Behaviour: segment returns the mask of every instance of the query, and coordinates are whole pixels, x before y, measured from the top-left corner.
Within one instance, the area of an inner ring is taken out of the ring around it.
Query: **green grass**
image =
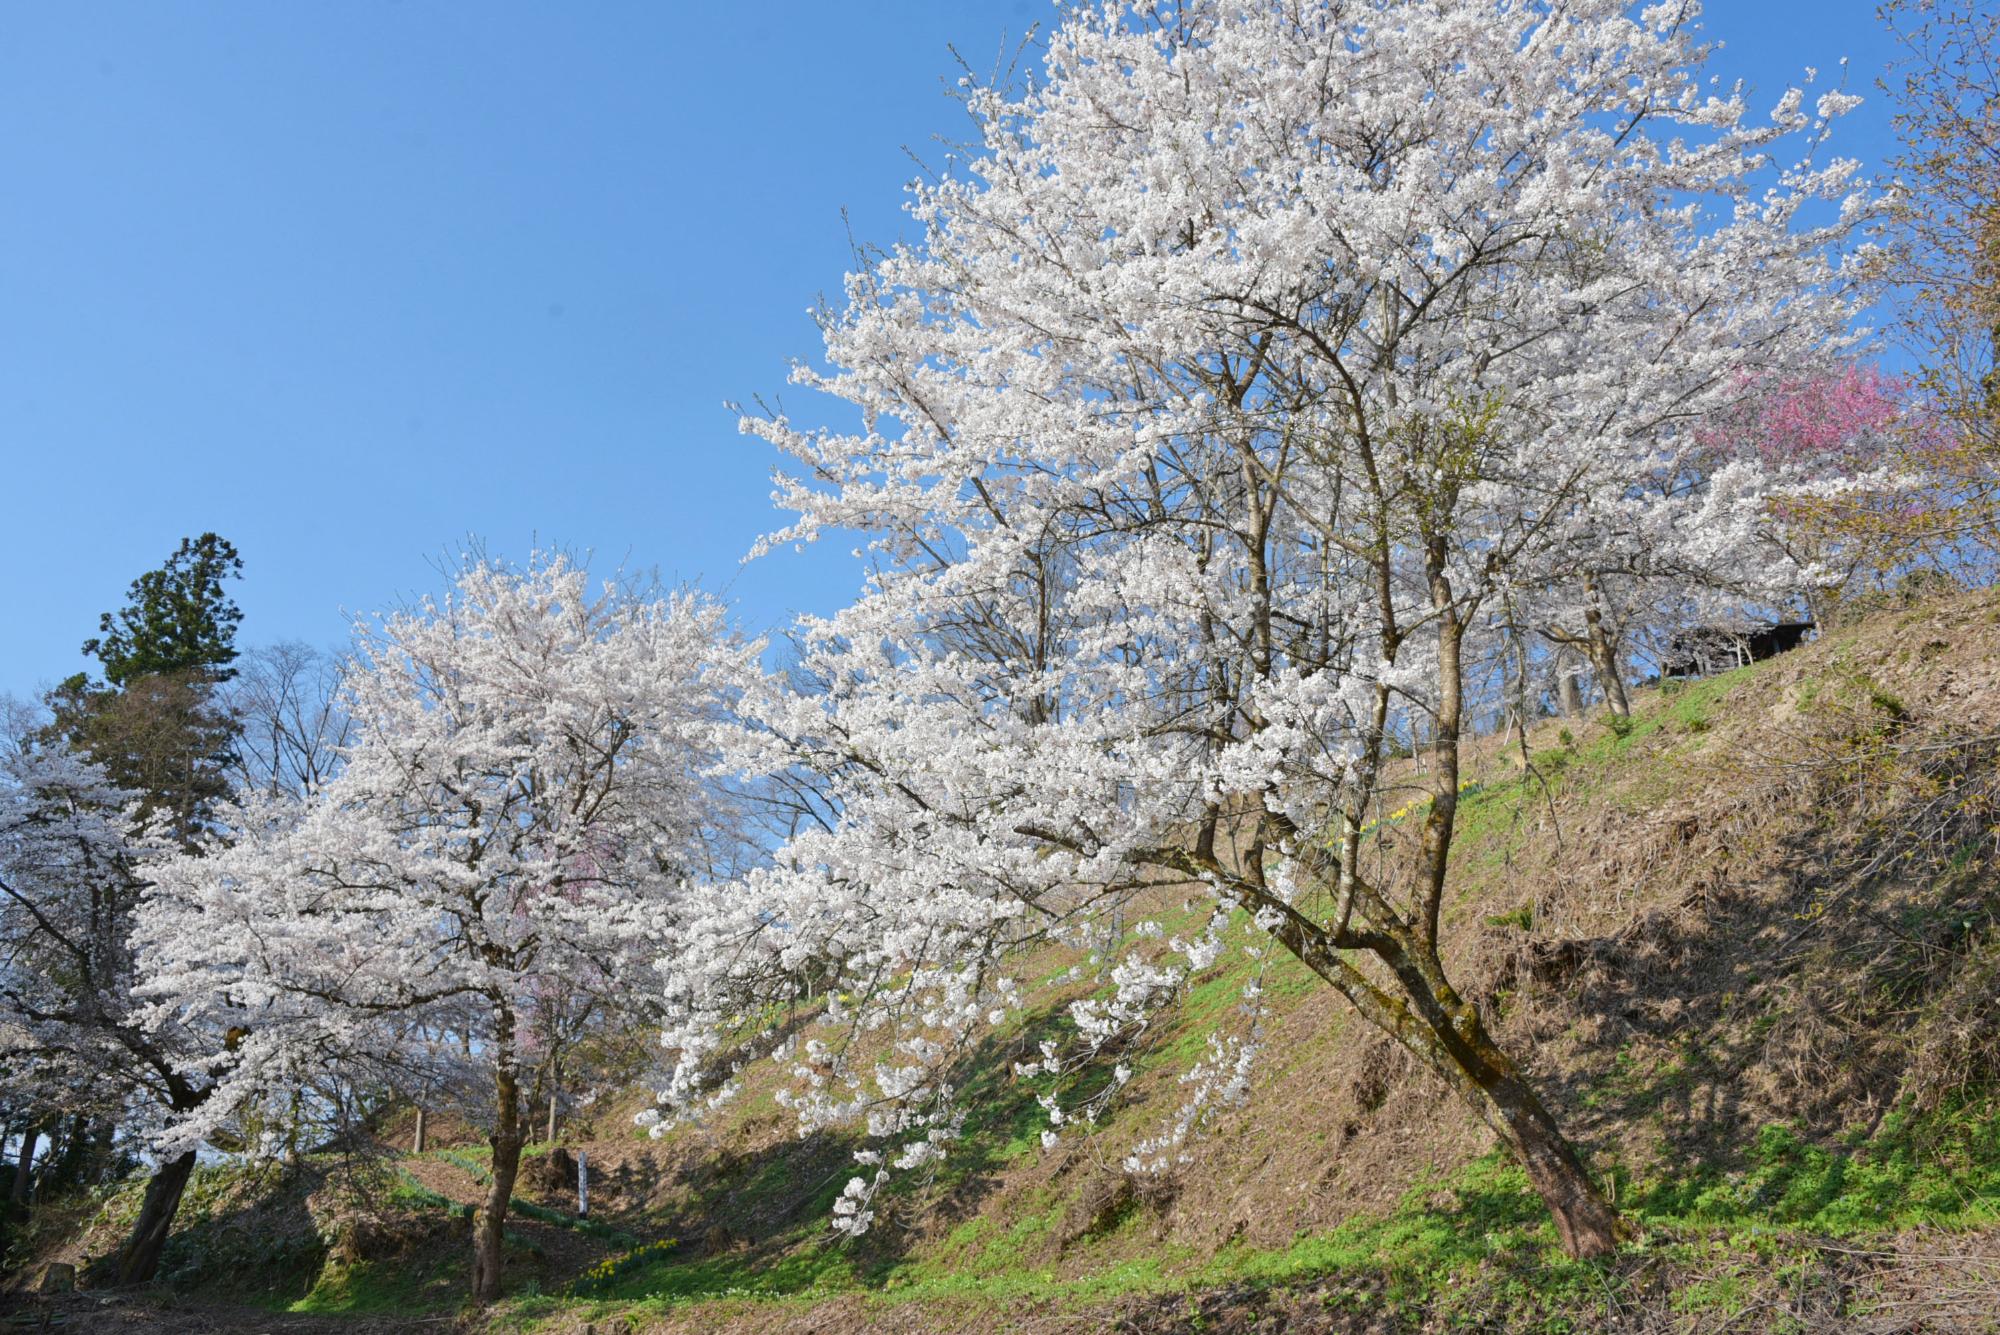
[[[778,1261],[745,1266],[741,1258],[686,1258],[669,1249],[648,1249],[608,1266],[604,1277],[578,1286],[578,1294],[662,1308],[718,1299],[809,1300],[864,1288],[877,1300],[888,1301],[1036,1299],[1078,1304],[1124,1296],[1241,1284],[1276,1286],[1342,1273],[1366,1279],[1399,1304],[1430,1298],[1451,1277],[1502,1255],[1513,1255],[1540,1271],[1581,1275],[1590,1270],[1561,1258],[1544,1212],[1516,1169],[1489,1157],[1466,1167],[1447,1182],[1456,1204],[1441,1210],[1424,1202],[1442,1184],[1424,1183],[1406,1195],[1403,1207],[1386,1219],[1358,1221],[1302,1238],[1282,1251],[1232,1244],[1207,1259],[1184,1247],[1150,1245],[1144,1254],[1080,1274],[1061,1275],[1049,1265],[1044,1248],[1061,1206],[1023,1213],[1004,1227],[983,1216],[966,1222],[927,1257],[870,1268],[862,1248],[827,1245],[799,1251]]]
[[[1143,1223],[1131,1218],[1100,1241],[1110,1255],[1096,1268],[1055,1262],[1048,1244],[1063,1204],[1053,1188],[1026,1202],[1010,1222],[976,1215],[922,1256],[872,1262],[867,1245],[824,1242],[825,1230],[801,1229],[777,1252],[700,1257],[659,1243],[614,1259],[574,1290],[604,1310],[661,1309],[721,1300],[795,1304],[860,1290],[874,1303],[1047,1301],[1071,1307],[1136,1295],[1318,1284],[1331,1304],[1349,1301],[1392,1314],[1452,1320],[1500,1310],[1524,1314],[1522,1328],[1567,1329],[1603,1313],[1635,1266],[1573,1261],[1562,1254],[1544,1208],[1518,1168],[1497,1152],[1410,1188],[1386,1217],[1353,1220],[1272,1250],[1233,1242],[1211,1255],[1118,1235]],[[1951,1230],[2000,1223],[2000,1099],[1986,1099],[1930,1114],[1890,1116],[1873,1139],[1850,1146],[1809,1145],[1784,1126],[1765,1127],[1737,1172],[1700,1164],[1638,1181],[1615,1177],[1621,1207],[1642,1234],[1630,1253],[1701,1268],[1704,1276],[1675,1295],[1680,1311],[1728,1311],[1757,1285],[1806,1264],[1815,1238],[1881,1238],[1918,1223]],[[1718,1251],[1744,1258],[1734,1269],[1712,1265]]]
[[[1006,1213],[977,1213],[917,1255],[884,1258],[868,1243],[834,1243],[817,1216],[751,1254],[710,1256],[657,1247],[621,1258],[581,1293],[610,1302],[668,1306],[714,1301],[799,1303],[856,1290],[884,1302],[1050,1300],[1074,1305],[1129,1295],[1328,1281],[1396,1310],[1450,1315],[1462,1302],[1500,1302],[1548,1314],[1552,1330],[1599,1309],[1622,1282],[1620,1265],[1582,1265],[1562,1255],[1544,1208],[1513,1165],[1491,1155],[1447,1177],[1416,1185],[1387,1217],[1352,1221],[1272,1250],[1235,1243],[1210,1256],[1151,1238],[1143,1208],[1113,1219],[1103,1235],[1058,1248],[1054,1239],[1077,1184],[1048,1185],[1013,1198]],[[2000,1101],[1925,1116],[1893,1115],[1866,1144],[1811,1144],[1789,1127],[1767,1126],[1727,1164],[1689,1161],[1641,1178],[1615,1176],[1620,1208],[1645,1234],[1638,1251],[1703,1262],[1705,1276],[1675,1299],[1687,1310],[1724,1310],[1782,1269],[1804,1265],[1810,1237],[1880,1237],[1919,1223],[1950,1230],[2000,1222]],[[1528,838],[1548,785],[1559,791],[1631,805],[1656,804],[1676,778],[1671,758],[1702,749],[1720,708],[1762,664],[1639,697],[1632,720],[1588,728],[1583,739],[1536,756],[1542,776],[1508,776],[1470,788],[1461,796],[1458,851],[1501,860]],[[1240,1018],[1242,986],[1261,969],[1269,997],[1303,994],[1319,983],[1283,953],[1259,962],[1233,948],[1253,936],[1239,920],[1223,960],[1192,983],[1136,1067],[1181,1066]],[[970,1113],[953,1172],[960,1183],[1031,1151],[1045,1119],[1032,1100],[1038,1086],[981,1057],[961,1090]],[[1705,1069],[1702,1050],[1684,1045],[1650,1054],[1623,1053],[1585,1101],[1640,1112],[1684,1087]],[[1708,1265],[1717,1246],[1752,1254],[1740,1274]],[[1532,904],[1487,919],[1496,927],[1532,930]],[[1062,1016],[1024,1017],[1026,1030],[1060,1031]],[[754,1190],[784,1190],[785,1182],[759,1182]]]
[[[174,1227],[163,1250],[159,1279],[176,1290],[234,1294],[258,1302],[287,1301],[308,1287],[326,1252],[305,1208],[306,1184],[273,1165],[224,1164],[198,1166],[190,1179]],[[130,1190],[133,1211],[144,1187],[141,1179]],[[263,1209],[253,1214],[248,1208],[254,1201]],[[113,1203],[122,1214],[124,1200]]]
[[[600,1220],[549,1209],[517,1197],[509,1204],[510,1213],[569,1230],[600,1240],[617,1247],[630,1248],[640,1245],[640,1240],[632,1234]]]
[[[516,1196],[508,1206],[510,1214],[565,1228],[621,1248],[632,1248],[640,1245],[640,1239],[629,1232],[593,1218],[583,1218],[558,1210],[552,1210]],[[404,1170],[398,1169],[396,1182],[391,1193],[391,1200],[407,1207],[441,1209],[454,1216],[469,1217],[474,1213],[474,1206],[454,1201],[420,1184]],[[447,1158],[453,1152],[439,1152],[436,1157],[464,1166],[457,1158]],[[475,1174],[482,1184],[490,1179],[490,1175]]]
[[[1453,859],[1455,878],[1467,894],[1492,884],[1513,858],[1525,852],[1538,820],[1554,798],[1585,799],[1601,794],[1623,811],[1640,811],[1658,806],[1684,776],[1667,758],[1702,749],[1718,708],[1766,665],[1754,664],[1717,675],[1638,694],[1629,719],[1605,715],[1592,725],[1577,724],[1581,738],[1564,727],[1560,744],[1531,751],[1533,772],[1491,775],[1461,791],[1454,828]],[[1643,764],[1627,763],[1641,745],[1666,751]],[[1525,925],[1504,914],[1497,926]]]
[[[865,1272],[855,1267],[853,1255],[839,1247],[802,1245],[751,1260],[733,1254],[701,1258],[670,1242],[649,1244],[601,1265],[577,1280],[570,1289],[575,1296],[619,1300],[650,1300],[667,1304],[724,1297],[782,1298],[810,1293],[822,1295],[860,1288]]]
[[[1416,1319],[1451,1321],[1497,1310],[1520,1315],[1520,1328],[1559,1330],[1603,1312],[1633,1267],[1571,1261],[1561,1253],[1545,1211],[1518,1168],[1496,1153],[1411,1187],[1387,1216],[1353,1220],[1274,1249],[1231,1243],[1211,1255],[1150,1239],[1143,1210],[1135,1209],[1067,1260],[1057,1260],[1051,1239],[1069,1198],[1055,1185],[1021,1200],[1010,1219],[976,1214],[924,1253],[891,1257],[863,1243],[832,1243],[819,1215],[752,1251],[706,1256],[670,1241],[644,1244],[606,1229],[625,1250],[576,1281],[563,1298],[523,1295],[513,1309],[522,1320],[560,1313],[665,1309],[700,1303],[799,1304],[853,1292],[882,1303],[1035,1301],[1077,1307],[1133,1296],[1316,1284],[1325,1301]],[[1643,1234],[1634,1251],[1701,1270],[1672,1297],[1678,1311],[1728,1313],[1743,1307],[1764,1283],[1806,1264],[1813,1238],[1880,1238],[1916,1225],[1954,1229],[2000,1224],[2000,1097],[1985,1097],[1924,1115],[1893,1113],[1866,1142],[1815,1145],[1785,1126],[1765,1126],[1732,1171],[1699,1162],[1639,1179],[1613,1174],[1621,1208]],[[452,1255],[328,1268],[287,1308],[296,1312],[357,1314],[442,1310],[462,1298],[463,1258]],[[462,1211],[466,1209],[406,1178],[391,1193],[399,1206]],[[199,1219],[225,1200],[232,1173],[213,1172],[191,1194]],[[1003,1130],[1017,1113],[1004,1098],[993,1105],[989,1130]],[[1643,1085],[1659,1071],[1614,1071],[1615,1082]],[[749,1189],[777,1194],[786,1184],[758,1176]]]
[[[1215,1252],[1156,1237],[1153,1211],[1139,1202],[1108,1213],[1094,1232],[1077,1238],[1071,1214],[1088,1174],[1011,1185],[1004,1204],[975,1196],[1009,1164],[1036,1153],[1046,1116],[1035,1101],[1057,1077],[1016,1078],[1002,1052],[1049,1037],[1066,1046],[1075,1029],[1060,1004],[1011,1019],[957,1074],[966,1134],[933,1180],[891,1186],[883,1203],[927,1209],[964,1191],[965,1218],[941,1239],[907,1250],[893,1225],[852,1243],[827,1229],[827,1212],[845,1177],[842,1141],[819,1142],[816,1152],[741,1156],[685,1213],[738,1228],[738,1216],[756,1220],[750,1244],[639,1243],[614,1229],[596,1234],[625,1249],[577,1279],[565,1294],[518,1297],[508,1312],[523,1324],[713,1305],[715,1310],[796,1307],[841,1294],[873,1304],[1034,1302],[1074,1308],[1150,1294],[1193,1305],[1204,1291],[1312,1288],[1327,1305],[1381,1314],[1392,1323],[1553,1331],[1592,1328],[1643,1283],[1671,1276],[1671,1306],[1685,1313],[1740,1313],[1819,1263],[1816,1239],[1885,1239],[1916,1225],[1951,1230],[2000,1225],[2000,1095],[1926,1113],[1892,1113],[1867,1140],[1813,1141],[1791,1126],[1769,1125],[1732,1147],[1633,1173],[1614,1167],[1609,1183],[1639,1238],[1609,1263],[1580,1263],[1563,1256],[1545,1210],[1517,1167],[1496,1153],[1411,1186],[1392,1210],[1266,1247],[1233,1241]],[[1639,696],[1632,719],[1586,725],[1534,759],[1539,774],[1500,774],[1461,793],[1456,855],[1468,895],[1493,887],[1489,870],[1525,849],[1552,794],[1634,808],[1659,804],[1690,771],[1676,761],[1711,745],[1711,721],[1761,665]],[[1306,995],[1323,984],[1283,951],[1253,961],[1236,947],[1259,938],[1238,913],[1223,958],[1192,982],[1129,1064],[1156,1077],[1200,1055],[1210,1036],[1241,1024],[1244,984],[1260,973],[1269,1000]],[[1620,1049],[1581,1100],[1629,1121],[1712,1074],[1706,1035],[1690,1032],[1682,1042]],[[360,1267],[322,1280],[300,1310],[382,1311],[427,1301],[418,1282]],[[1900,702],[1859,676],[1834,673],[1801,686],[1805,707],[1851,697],[1893,721]],[[1471,898],[1466,906],[1496,930],[1534,931],[1534,901]],[[1102,1086],[1112,1061],[1060,1078],[1066,1105]],[[434,1155],[485,1181],[485,1151],[438,1151]],[[1160,914],[1184,931],[1198,930],[1206,910]],[[1970,847],[1950,872],[1977,875],[1979,849]],[[1062,991],[1063,967],[1042,982]],[[516,1203],[532,1219],[555,1213]]]
[[[2000,1098],[1987,1098],[1926,1115],[1892,1113],[1876,1136],[1855,1147],[1804,1142],[1790,1126],[1772,1125],[1762,1128],[1742,1170],[1727,1173],[1705,1166],[1678,1176],[1637,1185],[1625,1191],[1629,1207],[1638,1217],[1660,1225],[1696,1229],[1785,1228],[1838,1238],[1892,1232],[1919,1225],[1961,1228],[2000,1223]]]
[[[474,1212],[474,1207],[453,1200],[424,1186],[399,1167],[397,1178],[390,1191],[390,1202],[403,1208],[418,1209],[439,1209],[455,1217],[469,1218]]]
[[[427,1157],[455,1166],[469,1175],[479,1185],[485,1185],[490,1181],[491,1147],[465,1147],[465,1148],[430,1150]]]
[[[285,1310],[299,1313],[361,1315],[395,1312],[424,1312],[445,1309],[463,1300],[465,1265],[448,1259],[425,1262],[366,1262],[347,1267],[331,1267],[323,1271],[313,1287]]]

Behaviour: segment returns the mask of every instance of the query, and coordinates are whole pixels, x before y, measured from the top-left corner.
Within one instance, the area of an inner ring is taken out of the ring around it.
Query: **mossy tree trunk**
[[[473,1302],[485,1306],[501,1297],[504,1231],[513,1189],[517,1178],[525,1135],[514,1049],[514,1023],[511,1009],[502,999],[494,1002],[495,1024],[495,1126],[490,1141],[492,1152],[491,1175],[485,1200],[477,1212],[474,1229]]]
[[[140,1211],[118,1261],[117,1282],[123,1286],[150,1282],[156,1275],[163,1250],[187,1184],[196,1165],[196,1152],[190,1150],[160,1165],[148,1181]]]
[[[1557,1121],[1520,1068],[1490,1036],[1478,1011],[1451,987],[1434,951],[1427,950],[1408,927],[1332,932],[1258,886],[1238,899],[1258,913],[1278,917],[1272,935],[1293,954],[1354,1003],[1361,1014],[1438,1075],[1493,1132],[1517,1162],[1548,1209],[1565,1252],[1580,1259],[1612,1253],[1626,1232],[1613,1204],[1598,1187]],[[1381,986],[1358,967],[1347,952],[1364,949],[1389,968],[1395,986]],[[1199,849],[1182,865],[1213,876],[1221,864],[1205,865]],[[1379,893],[1361,882],[1363,908],[1382,908]]]
[[[1436,635],[1435,735],[1429,771],[1430,801],[1420,829],[1410,892],[1398,898],[1362,877],[1356,864],[1359,845],[1349,820],[1335,849],[1284,817],[1276,792],[1234,819],[1219,802],[1210,806],[1190,847],[1143,850],[1135,858],[1187,872],[1227,894],[1256,917],[1279,943],[1349,999],[1364,1016],[1440,1076],[1507,1147],[1550,1212],[1565,1251],[1579,1258],[1606,1255],[1625,1233],[1618,1215],[1525,1075],[1489,1034],[1476,1007],[1459,995],[1443,968],[1440,944],[1444,895],[1460,797],[1460,747],[1464,711],[1462,645],[1467,623],[1449,580],[1443,542],[1433,542],[1430,553],[1431,615]],[[1307,900],[1276,895],[1267,879],[1267,859],[1288,857],[1294,862],[1294,881],[1333,889],[1331,914],[1312,918],[1298,906]],[[1607,694],[1623,690],[1614,677],[1606,680]],[[1392,635],[1385,648],[1393,660],[1398,641]],[[1393,610],[1385,605],[1385,624],[1394,627]],[[1596,620],[1597,644],[1609,644]]]

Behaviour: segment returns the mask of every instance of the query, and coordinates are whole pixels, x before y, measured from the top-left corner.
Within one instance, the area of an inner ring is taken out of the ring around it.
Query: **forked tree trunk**
[[[1414,940],[1390,933],[1375,952],[1396,976],[1408,1001],[1408,1023],[1391,1028],[1401,1042],[1443,1075],[1508,1148],[1551,1213],[1564,1251],[1577,1258],[1608,1255],[1618,1244],[1620,1227],[1615,1210],[1596,1186],[1554,1118],[1512,1060],[1491,1038],[1476,1007],[1461,997],[1448,980],[1437,946],[1456,811],[1459,774],[1460,698],[1456,688],[1440,692],[1438,771],[1420,849],[1421,901],[1425,911]],[[1461,681],[1455,620],[1446,612],[1440,634],[1439,669],[1447,688]]]
[[[491,1176],[486,1198],[477,1215],[474,1233],[473,1302],[484,1307],[501,1297],[503,1229],[518,1171],[525,1134],[521,1115],[520,1094],[513,1063],[511,1018],[503,1013],[496,1022],[495,1129],[490,1139],[492,1150]]]
[[[1410,1006],[1401,1013],[1412,1023],[1390,1027],[1400,1040],[1452,1082],[1464,1099],[1510,1150],[1549,1209],[1565,1252],[1576,1258],[1603,1256],[1616,1249],[1621,1229],[1614,1207],[1601,1193],[1552,1116],[1517,1067],[1490,1037],[1477,1008],[1459,995],[1448,980],[1437,947],[1457,807],[1462,727],[1462,624],[1445,577],[1441,552],[1434,553],[1433,602],[1438,614],[1437,772],[1419,850],[1419,899],[1423,910],[1413,939],[1389,932],[1375,951],[1399,981]],[[1600,618],[1591,610],[1592,641],[1616,663]],[[1606,695],[1623,703],[1622,685],[1615,670],[1607,676]]]
[[[155,1276],[163,1249],[187,1183],[196,1164],[196,1152],[190,1150],[160,1166],[149,1180],[138,1217],[118,1261],[117,1282],[122,1285],[147,1283]]]
[[[1391,896],[1358,875],[1353,818],[1339,826],[1344,855],[1337,870],[1338,897],[1330,920],[1309,915],[1266,881],[1264,854],[1270,847],[1291,843],[1298,870],[1317,880],[1331,870],[1315,850],[1324,844],[1267,801],[1246,843],[1231,833],[1227,862],[1222,855],[1224,808],[1212,802],[1190,843],[1147,850],[1137,856],[1152,864],[1189,873],[1205,884],[1220,886],[1287,950],[1352,1002],[1364,1017],[1441,1077],[1508,1148],[1547,1207],[1565,1251],[1577,1258],[1600,1257],[1614,1251],[1626,1232],[1615,1210],[1521,1071],[1489,1036],[1477,1007],[1460,996],[1448,979],[1438,946],[1459,795],[1459,744],[1463,720],[1462,641],[1466,625],[1449,581],[1446,545],[1435,539],[1428,557],[1437,638],[1434,764],[1429,775],[1429,803],[1407,892]],[[1369,955],[1387,969],[1389,980],[1362,966]],[[1608,644],[1600,619],[1592,615],[1597,644]],[[1393,659],[1394,639],[1385,636],[1385,655]],[[1385,706],[1378,704],[1375,727],[1380,728]],[[1604,683],[1608,693],[1618,684],[1615,674]]]

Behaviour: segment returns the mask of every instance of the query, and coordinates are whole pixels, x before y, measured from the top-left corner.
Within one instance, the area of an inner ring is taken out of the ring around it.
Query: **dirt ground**
[[[450,1332],[470,1329],[459,1316],[420,1318],[404,1317],[311,1316],[238,1307],[210,1306],[168,1295],[133,1296],[90,1292],[43,1296],[0,1292],[0,1331],[70,1331],[78,1335],[234,1335],[393,1335],[398,1332]]]

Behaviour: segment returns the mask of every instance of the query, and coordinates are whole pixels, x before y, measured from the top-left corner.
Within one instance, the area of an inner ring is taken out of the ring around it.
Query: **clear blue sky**
[[[844,208],[861,240],[895,239],[909,159],[966,124],[942,88],[955,73],[949,43],[982,70],[1051,7],[1039,0],[644,3],[65,3],[0,7],[0,634],[0,689],[25,694],[84,665],[76,647],[183,535],[220,531],[243,552],[243,642],[342,640],[342,609],[369,610],[438,584],[430,563],[476,533],[502,555],[558,543],[725,591],[752,630],[834,607],[857,586],[856,568],[831,547],[738,565],[755,536],[772,526],[766,447],[738,436],[722,402],[782,390],[788,361],[818,350],[806,307],[848,267]],[[1828,81],[1843,53],[1865,94],[1887,53],[1870,0],[1711,0],[1705,27],[1726,43],[1715,70],[1752,81],[1762,109],[1809,64]],[[1891,145],[1879,96],[1843,123],[1835,148],[1875,163]]]

